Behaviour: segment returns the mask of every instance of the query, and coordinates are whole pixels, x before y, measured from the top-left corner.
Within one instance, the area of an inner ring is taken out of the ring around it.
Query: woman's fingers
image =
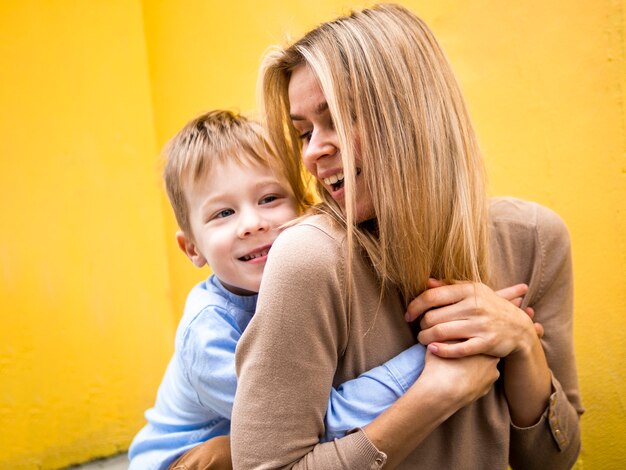
[[[446,342],[446,343],[466,340],[480,334],[479,326],[473,322],[465,320],[454,320],[452,321],[444,321],[428,328],[423,327],[416,338],[421,344],[428,345],[434,342]]]
[[[412,301],[409,303],[405,317],[405,321],[413,321],[426,312],[431,309],[457,303],[470,295],[473,290],[473,284],[467,283],[458,283],[460,284],[445,285],[427,289]]]
[[[430,279],[428,283],[429,288],[417,297],[409,304],[405,317],[409,322],[418,319],[421,330],[418,335],[418,341],[428,346],[433,353],[448,358],[466,357],[470,355],[483,354],[499,357],[505,357],[528,344],[535,335],[541,338],[543,334],[543,327],[539,324],[533,324],[534,310],[530,307],[521,308],[522,298],[528,291],[527,284],[518,284],[496,291],[483,284],[469,282],[442,285],[441,281]]]
[[[406,321],[411,322],[431,309],[440,307],[458,302],[469,296],[474,295],[479,284],[465,282],[454,284],[447,284],[443,281],[431,278],[427,282],[427,290],[414,299],[408,306],[405,316]],[[528,292],[528,285],[521,283],[494,292],[500,297],[510,301],[517,307],[521,306],[523,296]]]
[[[481,354],[485,347],[484,340],[478,336],[464,341],[447,343],[434,342],[427,345],[427,349],[434,354],[440,357],[447,358],[458,358]]]
[[[427,288],[432,288],[441,287],[446,285],[448,284],[444,281],[432,278],[429,278],[427,282]]]
[[[544,335],[544,329],[542,324],[537,322],[533,322],[533,325],[539,339],[541,339]],[[532,321],[534,319],[535,313],[534,309],[531,307],[527,307],[523,309],[523,310],[529,317]]]
[[[494,292],[501,297],[511,301],[519,297],[520,298],[528,292],[528,286],[523,283],[517,284]]]

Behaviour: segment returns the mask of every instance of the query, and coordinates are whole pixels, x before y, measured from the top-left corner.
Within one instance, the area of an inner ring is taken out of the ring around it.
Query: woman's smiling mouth
[[[343,172],[339,172],[323,179],[322,180],[326,185],[331,187],[334,193],[340,189],[344,186],[345,177]],[[357,167],[356,172],[357,176],[361,174],[361,169]]]

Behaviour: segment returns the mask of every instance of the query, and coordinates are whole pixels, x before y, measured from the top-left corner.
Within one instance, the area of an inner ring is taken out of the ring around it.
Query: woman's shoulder
[[[272,248],[272,252],[276,251],[283,252],[313,255],[320,252],[324,253],[325,250],[340,250],[344,244],[346,239],[346,232],[337,223],[331,220],[328,216],[321,214],[316,214],[301,218],[297,223],[286,228],[277,238]]]
[[[491,228],[497,233],[504,232],[521,237],[528,236],[545,238],[568,239],[568,233],[567,228],[562,218],[554,211],[535,202],[509,197],[498,197],[490,199],[489,210],[489,219]]]
[[[317,214],[303,218],[293,225],[286,228],[277,238],[272,246],[266,269],[272,269],[273,265],[283,271],[287,271],[303,269],[309,272],[319,270],[327,271],[334,265],[344,264],[340,261],[344,258],[346,236],[345,231],[328,217],[322,214]]]
[[[490,228],[490,255],[492,262],[492,274],[498,288],[520,282],[524,282],[530,285],[535,283],[541,284],[549,266],[558,265],[569,256],[570,246],[568,230],[560,216],[553,211],[537,203],[509,197],[491,199],[489,208]]]
[[[290,322],[297,321],[300,329],[307,329],[312,321],[319,323],[316,315],[326,308],[324,318],[330,322],[330,310],[338,321],[343,317],[343,309],[336,307],[344,304],[343,296],[346,272],[345,266],[344,245],[345,235],[323,216],[310,216],[285,229],[274,242],[269,254],[262,278],[256,313],[247,331],[255,324],[272,325],[282,325],[285,320],[285,310],[289,311]],[[310,315],[310,305],[317,309],[315,315]]]
[[[314,237],[316,235],[325,239],[330,239],[334,240],[338,243],[343,243],[346,237],[345,229],[329,216],[320,212],[319,214],[315,214],[307,215],[299,219],[297,223],[287,229],[286,231],[295,231],[300,230],[304,233],[310,233],[310,235]]]

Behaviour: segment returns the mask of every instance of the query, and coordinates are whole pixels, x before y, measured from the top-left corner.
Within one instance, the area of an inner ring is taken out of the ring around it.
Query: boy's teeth
[[[247,261],[258,258],[259,257],[265,256],[267,255],[269,250],[263,250],[263,251],[244,256],[241,258],[243,261]]]
[[[344,179],[344,174],[341,172],[324,179],[324,183],[328,185],[332,185]]]

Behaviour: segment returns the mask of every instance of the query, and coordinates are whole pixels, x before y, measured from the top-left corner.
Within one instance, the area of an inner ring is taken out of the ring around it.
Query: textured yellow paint
[[[0,126],[4,148],[1,159],[0,304],[0,468],[53,468],[124,449],[142,422],[142,411],[150,405],[172,347],[174,326],[190,286],[208,273],[194,268],[178,251],[173,240],[175,224],[159,187],[157,151],[184,122],[201,111],[221,106],[253,111],[256,73],[264,49],[345,11],[356,2],[324,0],[319,2],[166,0],[136,2],[45,2],[0,2]],[[559,211],[572,231],[576,282],[575,336],[583,398],[588,411],[583,419],[583,450],[577,468],[618,469],[626,459],[626,451],[620,440],[626,435],[625,370],[621,363],[626,355],[626,116],[625,0],[607,0],[502,2],[495,0],[415,0],[403,1],[430,24],[446,50],[464,90],[488,164],[492,192],[533,199]]]
[[[156,152],[141,4],[137,2],[16,1],[0,2],[0,127],[2,134],[0,173],[2,228],[0,235],[0,292],[2,319],[0,330],[0,468],[55,468],[124,450],[142,422],[142,410],[152,401],[166,361],[171,352],[173,327],[158,180],[154,160]]]

